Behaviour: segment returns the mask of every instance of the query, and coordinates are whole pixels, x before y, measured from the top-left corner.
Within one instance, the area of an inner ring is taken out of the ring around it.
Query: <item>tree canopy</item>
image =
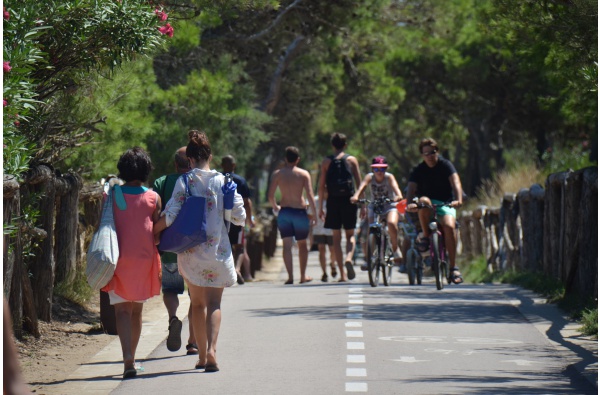
[[[420,138],[435,137],[458,168],[468,193],[472,194],[483,181],[516,161],[552,162],[561,154],[597,161],[597,1],[585,0],[528,0],[517,3],[505,0],[404,0],[328,1],[324,0],[250,1],[177,1],[162,5],[137,1],[5,1],[4,32],[4,172],[20,174],[34,162],[74,168],[92,180],[114,171],[118,155],[133,144],[149,149],[159,175],[170,171],[173,151],[184,144],[188,129],[203,129],[209,134],[215,155],[234,154],[238,160],[238,168],[251,178],[276,167],[287,145],[299,146],[304,166],[313,170],[330,149],[328,136],[337,130],[350,136],[349,150],[366,166],[372,156],[385,154],[402,186],[419,158],[417,148]]]

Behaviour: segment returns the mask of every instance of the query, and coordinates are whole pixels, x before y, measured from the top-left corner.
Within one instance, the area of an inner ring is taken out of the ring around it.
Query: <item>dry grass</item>
[[[478,190],[476,194],[476,198],[470,200],[466,206],[472,208],[480,205],[484,205],[490,207],[496,207],[500,206],[501,201],[505,194],[510,193],[518,193],[521,189],[531,187],[534,183],[544,184],[544,176],[536,166],[532,164],[518,167],[509,171],[504,171],[497,174],[493,180],[487,180]]]

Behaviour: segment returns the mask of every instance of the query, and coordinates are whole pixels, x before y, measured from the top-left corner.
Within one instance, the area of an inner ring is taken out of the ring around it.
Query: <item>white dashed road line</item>
[[[348,298],[348,311],[352,312],[345,315],[348,320],[361,320],[364,314],[356,312],[363,311],[362,287],[350,287]],[[347,354],[346,362],[354,366],[346,368],[346,378],[367,377],[367,369],[360,367],[353,367],[357,364],[363,364],[367,362],[364,354]],[[347,381],[345,384],[345,392],[368,392],[368,386],[366,382],[361,382]],[[364,350],[365,346],[364,342],[347,341],[347,350]],[[346,339],[363,338],[364,335],[362,330],[346,330]],[[347,321],[344,328],[363,328],[362,321]]]

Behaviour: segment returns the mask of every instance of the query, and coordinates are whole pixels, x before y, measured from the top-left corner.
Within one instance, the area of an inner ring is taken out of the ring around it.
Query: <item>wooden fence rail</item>
[[[39,338],[38,319],[52,321],[52,298],[55,285],[59,283],[72,283],[77,273],[85,271],[85,252],[100,219],[103,182],[85,185],[79,175],[73,173],[61,174],[47,166],[38,166],[27,173],[21,183],[12,175],[5,175],[3,181],[3,209],[5,229],[11,232],[4,235],[3,268],[4,279],[3,290],[10,307],[16,336],[21,338],[23,329]],[[277,232],[273,215],[260,213],[258,224],[248,239],[248,249],[253,254],[252,271],[260,270],[263,255],[273,257]],[[33,195],[37,195],[40,228],[36,228],[23,217],[23,202],[33,199]],[[33,256],[24,260],[24,251],[31,251]]]
[[[598,298],[598,177],[597,167],[590,167],[575,172],[571,171],[556,173],[549,176],[544,187],[536,183],[527,189],[521,189],[516,195],[508,194],[503,197],[499,207],[490,208],[482,206],[470,212],[464,211],[459,218],[462,254],[468,258],[484,255],[487,259],[489,270],[501,271],[511,269],[539,272],[557,279],[564,283],[567,293],[575,293],[584,298]]]

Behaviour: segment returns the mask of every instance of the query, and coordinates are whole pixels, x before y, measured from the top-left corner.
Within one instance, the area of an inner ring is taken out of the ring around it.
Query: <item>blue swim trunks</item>
[[[282,207],[277,218],[277,224],[282,238],[291,237],[295,237],[296,240],[304,240],[308,238],[310,222],[307,214],[306,209],[302,209],[286,207]]]

